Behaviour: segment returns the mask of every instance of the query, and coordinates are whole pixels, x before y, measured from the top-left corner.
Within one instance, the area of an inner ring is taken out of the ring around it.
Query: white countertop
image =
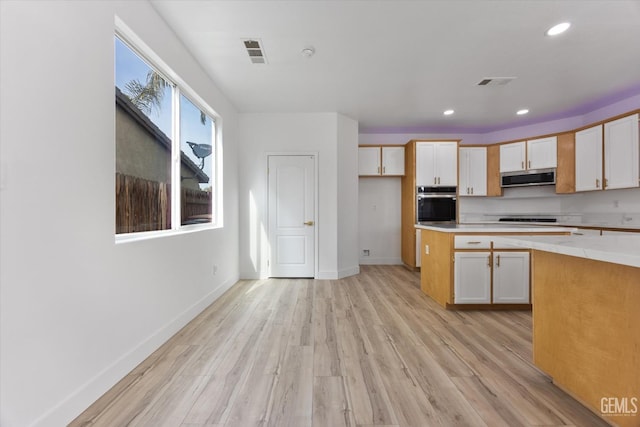
[[[640,236],[625,235],[619,236],[593,236],[564,235],[556,236],[497,237],[496,241],[503,241],[514,246],[544,251],[600,261],[636,267],[640,268]]]
[[[511,224],[533,225],[548,226],[572,227],[575,228],[598,228],[618,230],[624,231],[627,230],[633,231],[640,230],[640,225],[634,224],[614,224],[603,222],[584,222],[580,223],[566,222],[555,222],[557,223],[549,222],[508,222]],[[486,224],[505,224],[505,222],[495,221],[487,221]]]
[[[416,224],[414,228],[450,233],[542,233],[565,232],[574,232],[576,228],[555,226],[507,223],[467,224],[443,223],[423,223],[421,224]]]

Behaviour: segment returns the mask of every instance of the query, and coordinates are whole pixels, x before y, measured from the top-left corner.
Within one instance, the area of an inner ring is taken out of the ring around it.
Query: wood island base
[[[551,376],[554,382],[607,421],[619,426],[640,426],[640,268],[534,250],[532,260],[533,346],[533,362],[543,371]]]

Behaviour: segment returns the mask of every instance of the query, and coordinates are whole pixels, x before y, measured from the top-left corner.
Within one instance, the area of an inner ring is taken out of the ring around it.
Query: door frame
[[[284,151],[265,152],[264,159],[266,180],[265,181],[265,203],[264,210],[266,219],[267,237],[269,243],[267,255],[268,266],[267,271],[268,277],[271,277],[271,243],[269,209],[270,198],[269,197],[269,175],[268,171],[269,165],[269,158],[277,156],[313,156],[314,160],[314,215],[314,279],[318,277],[319,267],[319,228],[320,224],[319,217],[319,208],[318,204],[319,198],[319,180],[318,159],[319,155],[317,151],[292,151],[290,152]]]

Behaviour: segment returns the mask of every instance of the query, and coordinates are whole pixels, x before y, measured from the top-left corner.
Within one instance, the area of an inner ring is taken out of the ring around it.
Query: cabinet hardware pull
[[[491,267],[491,255],[489,255],[488,258],[488,262],[487,266]]]
[[[531,162],[529,159],[528,164],[528,168],[531,168]]]
[[[469,241],[468,244],[479,244],[482,242],[480,241]]]
[[[440,177],[438,177],[437,180],[438,180],[438,184],[440,184]]]
[[[438,178],[434,177],[434,184],[437,184],[437,179]]]
[[[524,161],[522,161],[521,164],[521,168],[524,169],[525,168],[524,165]]]
[[[305,220],[304,225],[310,226],[313,226],[314,225],[314,221],[306,221]]]
[[[497,260],[496,265],[496,267],[499,267],[500,265],[500,255],[497,255],[496,262]]]
[[[380,166],[378,166],[377,171],[378,174],[380,174]]]
[[[466,192],[466,194],[470,194],[469,191],[469,187],[467,187]]]
[[[606,177],[604,180],[604,188],[608,187],[608,180]]]
[[[596,179],[596,188],[600,188],[600,180],[598,179]]]
[[[474,192],[473,191],[473,187],[471,187],[471,193],[473,196]]]
[[[387,173],[386,172],[386,168],[384,165],[382,169],[383,169],[383,174]]]

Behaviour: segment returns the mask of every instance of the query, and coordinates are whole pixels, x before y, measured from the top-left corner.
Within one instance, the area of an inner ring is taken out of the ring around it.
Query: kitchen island
[[[640,236],[524,236],[499,239],[502,243],[532,250],[533,355],[534,364],[553,378],[553,382],[611,423],[621,426],[640,426]]]
[[[493,241],[499,236],[556,235],[568,235],[575,229],[562,227],[509,224],[474,224],[422,223],[414,226],[420,230],[421,290],[447,309],[531,309],[529,284],[530,280],[529,249],[524,249],[508,244],[497,244]]]

